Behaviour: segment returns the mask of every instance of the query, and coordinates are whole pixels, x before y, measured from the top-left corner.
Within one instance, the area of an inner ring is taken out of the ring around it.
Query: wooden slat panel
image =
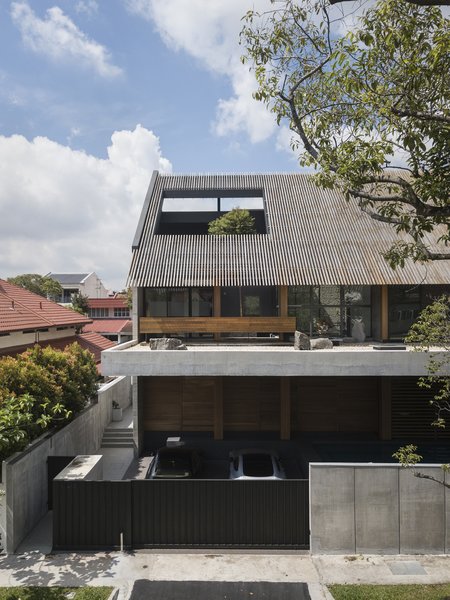
[[[176,431],[181,430],[182,422],[182,377],[149,377],[147,378],[141,378],[143,382],[143,410],[144,430],[163,431]]]
[[[378,414],[379,404],[378,378],[368,377],[354,377],[350,378],[340,377],[300,377],[292,379],[291,393],[292,409],[292,429],[298,431],[305,431],[378,432],[379,422]]]
[[[231,431],[274,431],[279,430],[280,419],[279,396],[279,379],[274,377],[263,378],[251,377],[224,377],[224,429]]]
[[[207,377],[185,377],[183,380],[182,422],[181,431],[212,431],[214,427],[214,406],[215,382],[213,378]]]
[[[140,333],[152,333],[156,334],[163,333],[167,334],[174,333],[227,333],[238,332],[242,333],[273,332],[294,332],[296,327],[296,321],[295,317],[172,317],[164,317],[159,318],[155,317],[141,317],[139,323]]]

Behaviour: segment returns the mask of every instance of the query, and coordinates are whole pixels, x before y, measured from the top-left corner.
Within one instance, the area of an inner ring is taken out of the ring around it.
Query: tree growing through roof
[[[15,277],[11,277],[6,280],[10,283],[16,285],[41,296],[55,301],[57,299],[62,295],[63,291],[62,287],[59,282],[56,281],[50,277],[37,274],[23,274]]]
[[[256,233],[255,220],[247,209],[243,209],[236,207],[208,224],[208,233],[214,235],[230,235],[234,234],[239,235]]]
[[[449,192],[450,187],[450,21],[439,8],[405,0],[381,0],[366,10],[356,25],[344,34],[339,34],[341,7],[337,10],[326,0],[284,0],[274,3],[272,10],[262,13],[252,10],[246,14],[240,40],[245,48],[244,62],[249,62],[259,85],[254,97],[265,103],[274,114],[278,124],[286,123],[293,133],[292,148],[300,153],[300,164],[317,169],[316,182],[325,187],[336,186],[373,218],[391,224],[399,235],[399,241],[385,254],[392,267],[402,266],[407,256],[417,260],[448,259],[446,248],[449,238],[450,212]],[[437,232],[439,244],[432,246],[426,237],[431,232]]]
[[[75,343],[65,348],[63,352],[48,347],[42,348],[38,345],[15,358],[7,357],[0,359],[0,459],[4,459],[14,452],[22,449],[32,440],[51,427],[61,426],[69,421],[85,407],[89,400],[97,391],[97,371],[93,355]]]
[[[450,417],[450,377],[444,374],[450,367],[450,296],[442,296],[425,308],[411,328],[405,341],[414,345],[414,350],[430,353],[427,368],[428,372],[426,376],[419,378],[419,387],[433,390],[434,396],[430,403],[434,407],[436,417],[431,426],[444,429]],[[417,446],[410,444],[399,449],[393,456],[402,464],[407,467],[412,468],[415,476],[433,480],[450,488],[450,483],[441,480],[417,470],[416,465],[423,459],[417,452]],[[450,472],[450,465],[442,465],[443,471]]]

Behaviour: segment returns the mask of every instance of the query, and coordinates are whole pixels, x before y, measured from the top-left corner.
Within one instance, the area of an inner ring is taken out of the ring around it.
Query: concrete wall
[[[440,554],[450,552],[450,489],[433,481],[415,477],[412,471],[395,464],[368,464],[310,463],[310,508],[311,552],[315,554],[355,554],[359,553],[378,554]],[[444,480],[444,474],[439,465],[420,465],[417,470]],[[450,484],[450,477],[447,472],[445,481]]]
[[[70,456],[94,454],[99,450],[104,429],[112,419],[112,400],[117,401],[123,409],[131,403],[131,378],[121,377],[99,388],[98,403],[92,405],[65,427],[54,434],[47,433],[36,441],[26,450],[11,457],[3,462],[3,482],[6,488],[6,497],[2,498],[5,510],[4,523],[6,541],[3,545],[7,552],[14,552],[25,537],[48,511],[47,502],[48,498],[47,456]]]

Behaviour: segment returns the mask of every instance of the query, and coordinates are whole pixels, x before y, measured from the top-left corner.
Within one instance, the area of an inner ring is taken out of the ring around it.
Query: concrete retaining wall
[[[112,412],[112,400],[117,401],[123,409],[131,403],[131,382],[129,377],[120,377],[98,389],[98,403],[90,406],[68,425],[54,434],[47,433],[37,440],[26,450],[11,457],[3,462],[3,480],[6,490],[6,496],[2,498],[4,513],[2,535],[3,547],[8,552],[14,552],[25,537],[48,511],[47,457],[95,454],[100,446],[104,429],[111,422]]]
[[[441,554],[450,552],[450,488],[432,481],[415,477],[412,471],[395,464],[368,464],[310,463],[310,508],[311,552],[315,554],[356,554],[360,553],[381,554]],[[416,470],[444,480],[444,474],[439,465],[420,465]],[[450,477],[447,472],[445,481],[450,484]]]

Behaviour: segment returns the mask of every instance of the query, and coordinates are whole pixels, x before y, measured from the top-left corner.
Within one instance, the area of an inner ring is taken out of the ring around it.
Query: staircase
[[[102,440],[101,447],[118,448],[134,448],[133,437],[133,428],[127,428],[107,427],[104,431]]]

